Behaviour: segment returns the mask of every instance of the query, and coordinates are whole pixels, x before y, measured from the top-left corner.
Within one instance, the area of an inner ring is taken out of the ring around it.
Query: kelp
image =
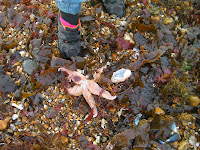
[[[134,71],[138,69],[142,66],[147,63],[151,63],[156,61],[157,60],[168,50],[172,48],[172,44],[168,43],[168,44],[160,46],[159,49],[156,50],[156,51],[148,53],[140,54],[139,58],[135,61],[134,62],[130,62],[129,66],[127,67],[132,71]]]

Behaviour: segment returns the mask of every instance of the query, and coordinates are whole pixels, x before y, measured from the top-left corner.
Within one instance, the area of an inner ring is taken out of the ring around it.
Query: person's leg
[[[75,56],[79,55],[81,51],[80,40],[80,31],[81,25],[79,17],[79,13],[81,9],[81,2],[85,2],[87,0],[56,0],[56,4],[57,6],[60,10],[58,14],[58,46],[61,53],[64,58],[69,59],[73,56]],[[125,15],[125,6],[123,0],[102,0],[103,3],[106,9],[109,14],[114,14],[119,17],[121,17]]]
[[[58,15],[58,46],[61,53],[64,58],[69,59],[73,56],[75,56],[79,55],[81,51],[80,40],[80,31],[81,25],[79,17],[79,13],[81,8],[81,2],[86,1],[84,0],[78,0],[74,1],[70,0],[56,0],[56,4],[59,9],[60,9]]]

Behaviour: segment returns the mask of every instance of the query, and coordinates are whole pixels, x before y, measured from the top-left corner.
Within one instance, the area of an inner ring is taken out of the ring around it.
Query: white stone
[[[106,127],[106,125],[107,121],[103,118],[101,121],[101,126],[104,130]]]
[[[18,105],[14,103],[11,103],[11,105],[19,109],[19,110],[23,110],[24,108],[23,104],[20,104]]]
[[[13,114],[12,119],[12,120],[16,120],[18,117],[18,115],[17,114]]]

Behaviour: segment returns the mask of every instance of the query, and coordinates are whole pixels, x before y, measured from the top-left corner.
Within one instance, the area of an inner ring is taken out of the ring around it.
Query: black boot
[[[125,7],[124,0],[102,0],[102,1],[104,5],[104,6],[109,14],[113,14],[119,17],[121,17],[125,16]]]
[[[80,19],[78,19],[78,23],[77,25],[73,25],[65,26],[61,21],[61,19],[65,17],[62,17],[61,18],[61,13],[59,10],[58,17],[58,46],[60,51],[62,55],[65,59],[71,59],[72,56],[77,56],[79,55],[81,51],[80,40],[80,30],[81,26]],[[69,20],[76,16],[71,15]]]

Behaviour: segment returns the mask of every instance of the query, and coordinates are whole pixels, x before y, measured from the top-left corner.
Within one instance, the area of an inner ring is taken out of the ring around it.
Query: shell
[[[179,137],[179,134],[178,133],[174,133],[170,138],[166,140],[167,144],[169,142],[173,142],[178,141]]]
[[[142,114],[138,114],[134,119],[135,126],[136,125],[138,125],[139,121],[142,116]]]
[[[131,71],[129,69],[125,69],[123,68],[119,70],[118,70],[115,72],[113,74],[111,78],[111,80],[113,83],[117,83],[122,82],[129,78],[131,75]]]
[[[176,133],[178,133],[177,126],[176,128],[176,123],[174,122],[171,127],[171,130]]]

